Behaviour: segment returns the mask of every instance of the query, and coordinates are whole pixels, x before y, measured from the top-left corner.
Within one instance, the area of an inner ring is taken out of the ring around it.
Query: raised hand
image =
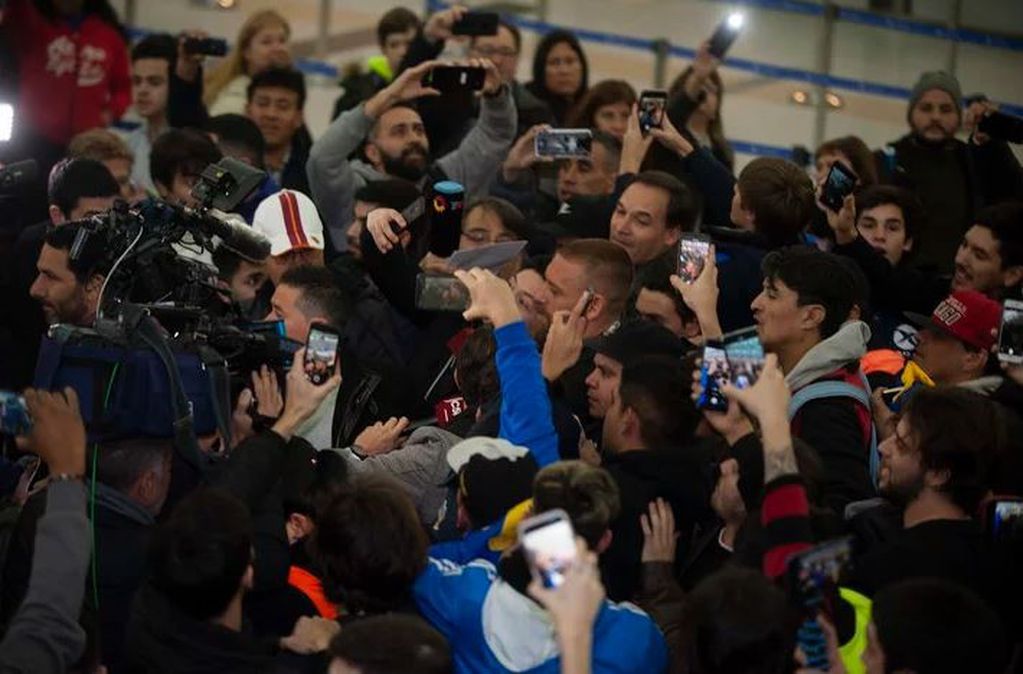
[[[711,245],[704,263],[704,268],[696,279],[691,283],[687,283],[680,277],[674,274],[669,278],[672,285],[680,295],[685,303],[695,314],[701,329],[704,340],[720,337],[722,333],[717,316],[717,306],[719,294],[715,247]]]
[[[462,5],[455,5],[450,8],[436,13],[430,16],[427,20],[423,28],[423,35],[430,43],[435,43],[449,39],[453,36],[453,26],[469,11],[468,8]]]
[[[286,395],[283,413],[272,429],[286,440],[290,439],[298,427],[313,415],[328,396],[340,386],[342,380],[340,372],[340,360],[335,366],[335,371],[327,381],[319,385],[312,383],[304,369],[305,347],[294,353],[294,364],[288,373],[286,381]]]
[[[30,388],[24,392],[25,405],[32,422],[32,429],[25,439],[27,450],[39,456],[47,465],[51,474],[56,475],[63,474],[75,476],[85,476],[86,435],[84,423],[81,417],[78,396],[74,389],[67,387],[62,391],[50,392]]]
[[[663,499],[659,498],[648,505],[648,514],[641,514],[640,521],[644,537],[641,559],[642,562],[664,562],[671,563],[675,562],[678,533],[675,528],[674,514],[671,508]]]
[[[535,578],[527,588],[530,595],[540,603],[549,612],[560,641],[571,641],[572,637],[591,634],[594,621],[603,603],[605,592],[600,579],[596,555],[587,549],[585,544],[581,539],[577,539],[577,560],[566,570],[564,582],[558,588],[552,589],[545,588]]]
[[[542,354],[542,370],[544,378],[548,381],[555,381],[568,369],[575,365],[581,355],[587,324],[585,313],[586,307],[594,295],[590,290],[585,290],[571,311],[558,311],[553,314]]]
[[[551,127],[546,124],[540,124],[532,127],[523,134],[512,146],[502,166],[503,177],[508,183],[516,180],[521,172],[531,169],[537,163],[554,161],[550,157],[538,157],[535,152],[535,139],[538,133]]]
[[[856,225],[855,197],[850,194],[845,197],[840,211],[836,212],[824,206],[820,201],[820,194],[823,187],[823,182],[818,188],[817,197],[819,206],[824,211],[829,226],[835,234],[836,243],[843,245],[853,242],[858,236]]]
[[[386,254],[396,247],[401,245],[401,233],[405,232],[408,224],[399,212],[388,208],[378,208],[369,212],[366,221],[366,227],[370,233],[380,253]]]
[[[619,175],[637,173],[654,139],[654,135],[644,135],[639,121],[638,110],[638,104],[633,104],[622,146],[619,169]]]
[[[666,148],[674,152],[684,158],[690,155],[695,149],[688,139],[680,133],[671,121],[666,111],[662,118],[662,124],[660,128],[655,127],[650,129],[649,134]]]
[[[253,372],[251,376],[253,388],[252,393],[256,401],[256,412],[261,416],[271,419],[277,419],[284,409],[284,400],[279,387],[276,373],[264,364],[258,372]]]
[[[374,95],[365,103],[364,112],[371,119],[376,119],[388,109],[396,104],[428,96],[439,96],[441,92],[431,87],[427,87],[422,84],[422,78],[435,67],[442,64],[439,60],[430,60],[408,69],[399,75],[386,87]]]
[[[469,290],[471,300],[469,308],[462,315],[467,320],[485,320],[490,322],[496,329],[523,319],[512,289],[508,283],[488,270],[474,268],[468,271],[457,270],[453,273]]]

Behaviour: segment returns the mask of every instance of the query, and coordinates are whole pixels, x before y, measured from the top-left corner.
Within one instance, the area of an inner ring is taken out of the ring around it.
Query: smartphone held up
[[[544,587],[550,589],[559,587],[563,584],[567,570],[576,562],[577,550],[574,531],[566,511],[555,509],[524,520],[518,526],[519,538],[532,574]]]
[[[336,370],[340,345],[340,335],[337,330],[323,323],[313,323],[310,329],[305,351],[304,364],[304,369],[312,384],[321,385],[330,379]]]
[[[693,284],[703,271],[710,250],[711,240],[708,236],[700,234],[685,234],[680,239],[678,245],[676,273],[685,283]]]
[[[745,16],[740,12],[733,12],[717,27],[709,42],[708,50],[710,54],[719,59],[723,59],[728,50],[738,37],[742,29],[745,22]]]

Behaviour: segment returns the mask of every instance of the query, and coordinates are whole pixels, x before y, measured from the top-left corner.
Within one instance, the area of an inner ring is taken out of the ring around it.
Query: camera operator
[[[934,268],[945,273],[951,273],[958,243],[982,207],[1007,199],[1023,199],[1023,170],[1006,143],[977,133],[974,122],[991,108],[989,102],[972,103],[965,126],[961,107],[962,95],[957,79],[943,71],[924,72],[912,89],[907,117],[911,132],[887,146],[888,155],[883,151],[876,153],[884,182],[901,183],[913,190],[921,200],[928,214],[928,222],[916,241],[915,264],[922,268]],[[962,126],[970,135],[968,142],[959,141],[955,136]]]
[[[87,276],[78,277],[68,264],[67,254],[73,234],[61,250],[43,244],[50,228],[108,210],[119,193],[118,185],[104,165],[90,159],[76,159],[56,167],[51,178],[49,209],[50,220],[27,227],[22,231],[13,247],[10,260],[5,272],[3,321],[10,326],[15,350],[7,360],[10,368],[2,374],[2,385],[16,390],[30,383],[40,340],[47,324],[66,318],[78,320],[91,312],[80,304],[85,299],[81,283],[89,281]],[[45,319],[43,311],[48,305],[51,309]],[[37,294],[29,294],[34,289]]]
[[[203,171],[208,165],[218,162],[223,156],[207,135],[192,129],[170,129],[154,141],[150,158],[150,172],[160,198],[181,205],[194,206],[198,205],[192,194],[192,190]]]

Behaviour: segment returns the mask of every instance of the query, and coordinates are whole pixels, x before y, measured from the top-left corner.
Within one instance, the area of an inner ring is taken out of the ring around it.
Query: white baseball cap
[[[271,245],[270,256],[276,256],[294,250],[309,249],[324,250],[323,224],[312,200],[301,192],[285,189],[267,197],[258,205],[253,218],[252,226],[269,240]]]

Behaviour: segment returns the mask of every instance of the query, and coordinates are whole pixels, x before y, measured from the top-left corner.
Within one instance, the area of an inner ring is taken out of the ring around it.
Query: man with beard
[[[79,252],[76,259],[71,259],[71,250],[74,245],[81,226],[72,222],[56,227],[48,232],[37,263],[38,275],[30,290],[30,296],[40,303],[48,326],[60,323],[81,327],[91,326],[95,320],[106,270],[102,269],[104,253],[99,246],[86,244]]]
[[[930,577],[946,580],[972,589],[989,601],[1006,621],[1018,603],[1020,585],[1007,562],[990,544],[979,523],[972,518],[989,489],[990,465],[1003,452],[1007,438],[1003,419],[996,404],[976,393],[956,387],[921,390],[906,407],[892,435],[880,445],[881,465],[879,488],[882,494],[902,508],[902,529],[891,541],[869,547],[855,562],[851,587],[870,595],[895,582],[912,577]]]
[[[912,89],[907,117],[911,130],[909,134],[889,145],[878,158],[887,182],[903,183],[920,197],[928,216],[927,226],[919,232],[914,263],[921,268],[935,268],[946,273],[951,272],[957,246],[979,208],[1009,198],[1023,198],[1023,171],[1006,143],[986,136],[976,130],[977,121],[992,110],[988,102],[973,102],[967,110],[964,121],[961,106],[962,95],[958,81],[951,75],[940,71],[924,73]],[[971,134],[967,143],[954,137],[961,125]]]
[[[407,70],[365,103],[342,114],[312,146],[307,169],[312,195],[320,212],[324,215],[328,238],[335,252],[346,249],[345,230],[354,217],[355,192],[371,181],[400,178],[414,182],[421,189],[435,181],[448,179],[461,183],[465,188],[467,200],[484,196],[514,138],[516,127],[516,109],[507,88],[494,64],[485,59],[467,62],[469,66],[484,68],[486,73],[479,120],[454,151],[431,163],[430,146],[421,117],[411,105],[414,100],[426,96],[438,96],[441,92],[423,85],[421,79],[441,63],[433,60]],[[349,156],[364,144],[364,159],[349,160]]]

